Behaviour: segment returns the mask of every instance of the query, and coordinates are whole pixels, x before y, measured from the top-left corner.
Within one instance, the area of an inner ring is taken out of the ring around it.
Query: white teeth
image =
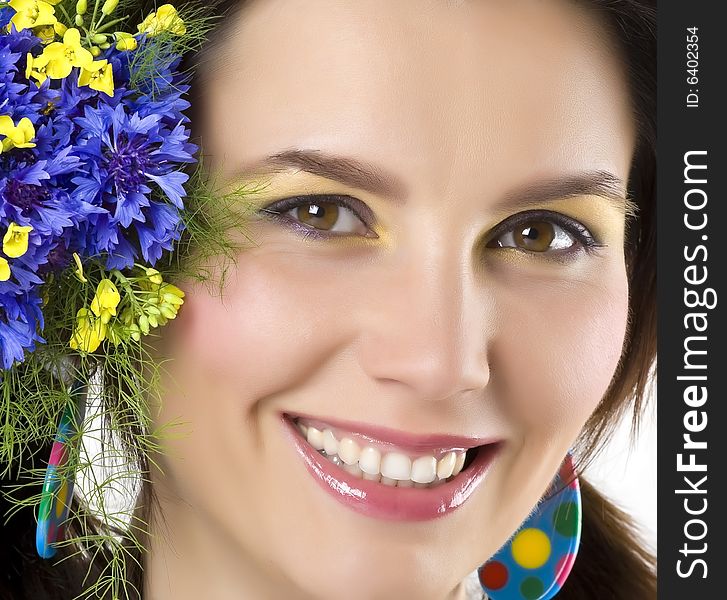
[[[432,456],[424,456],[413,460],[410,477],[413,482],[424,484],[430,483],[436,479],[437,460]]]
[[[359,459],[359,465],[363,472],[368,474],[377,475],[377,477],[380,472],[381,453],[375,448],[368,446],[361,451]]]
[[[324,447],[323,436],[323,432],[311,426],[309,427],[306,435],[308,443],[309,443],[317,450],[322,450]]]
[[[458,452],[455,464],[452,473],[452,477],[460,473],[464,464],[466,456],[466,452]]]
[[[380,467],[382,476],[398,480],[410,479],[412,462],[408,456],[397,452],[390,452],[383,456]]]
[[[455,465],[456,460],[456,456],[454,452],[448,452],[445,456],[440,459],[437,464],[437,477],[440,479],[445,479],[451,476]]]
[[[349,438],[344,438],[339,442],[338,449],[338,456],[348,465],[353,465],[359,462],[361,451],[357,443],[353,440]]]
[[[344,464],[343,469],[349,473],[358,477],[361,478],[363,474],[362,470],[359,468],[358,464]]]
[[[331,456],[337,454],[338,450],[338,442],[330,429],[326,429],[323,433],[323,447],[326,453]]]
[[[388,486],[422,488],[435,487],[444,483],[460,473],[466,459],[466,451],[448,451],[438,460],[433,456],[429,455],[412,458],[400,452],[388,452],[383,455],[377,447],[367,446],[361,447],[354,439],[347,437],[337,440],[332,429],[319,429],[296,422],[297,428],[310,445],[335,464],[354,476],[371,481],[376,481]]]

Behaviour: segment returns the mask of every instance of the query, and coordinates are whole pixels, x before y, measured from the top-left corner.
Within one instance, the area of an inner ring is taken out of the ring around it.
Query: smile
[[[484,478],[501,444],[499,440],[443,435],[415,435],[384,428],[338,421],[325,421],[309,416],[286,414],[282,419],[288,435],[311,475],[326,491],[348,507],[365,515],[384,519],[420,521],[440,517],[461,506],[472,494]]]

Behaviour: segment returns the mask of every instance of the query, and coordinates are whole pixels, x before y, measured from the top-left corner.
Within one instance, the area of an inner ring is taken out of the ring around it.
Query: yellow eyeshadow
[[[506,219],[518,213],[533,210],[558,212],[583,224],[592,234],[597,241],[607,245],[622,244],[626,217],[623,209],[613,202],[599,196],[590,195],[567,198],[510,209],[503,207],[496,212],[492,212],[486,220],[485,233]],[[265,205],[294,196],[326,194],[352,195],[372,207],[382,205],[367,193],[301,170],[282,170],[274,173],[252,174],[235,181],[233,188],[242,186],[255,191],[245,196],[245,201],[253,208],[258,210]],[[323,239],[306,239],[306,243],[314,244],[327,243],[350,248],[370,247],[372,243],[384,247],[392,247],[394,243],[393,231],[374,224],[369,227],[378,237],[369,238],[357,235],[331,235]],[[521,256],[509,256],[507,260],[522,261],[522,253],[517,253]],[[481,209],[486,216],[489,210],[485,204]],[[326,231],[321,230],[324,237]]]
[[[313,195],[349,195],[357,198],[370,206],[373,202],[367,193],[324,178],[301,171],[282,171],[278,173],[249,177],[234,182],[235,187],[245,186],[250,189],[260,189],[245,198],[248,203],[258,210],[269,204],[291,197]],[[379,237],[366,237],[359,235],[332,234],[326,238],[326,230],[320,230],[322,238],[305,238],[306,243],[315,244],[335,244],[340,247],[359,248],[363,246],[380,245],[391,245],[393,238],[390,232],[386,231],[381,225],[373,224],[368,227]]]
[[[612,244],[623,239],[626,215],[612,202],[599,196],[579,196],[530,206],[521,208],[518,212],[535,211],[548,211],[560,213],[579,222],[588,229],[596,240],[605,244]],[[518,213],[508,211],[499,213],[492,217],[492,226]]]

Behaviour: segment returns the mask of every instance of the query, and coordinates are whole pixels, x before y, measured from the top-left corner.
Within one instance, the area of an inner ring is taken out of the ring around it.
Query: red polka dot
[[[571,460],[569,456],[561,466],[558,473],[560,478],[563,483],[568,485],[568,487],[576,489],[577,484],[577,480],[574,468]]]
[[[51,450],[51,454],[49,460],[49,465],[57,466],[61,464],[65,459],[67,453],[67,449],[65,445],[61,442],[54,442]]]
[[[54,522],[50,522],[48,527],[47,538],[47,544],[51,545],[50,544],[56,541],[56,525]]]
[[[557,580],[557,584],[562,587],[568,576],[572,568],[575,561],[576,555],[573,553],[569,553],[560,558],[556,566]]]
[[[482,585],[491,590],[497,590],[502,588],[507,584],[508,578],[508,572],[506,566],[502,563],[498,561],[492,561],[485,564],[481,569],[479,573],[479,578]]]

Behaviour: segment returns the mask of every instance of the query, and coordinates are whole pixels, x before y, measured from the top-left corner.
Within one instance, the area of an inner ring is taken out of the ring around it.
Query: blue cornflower
[[[0,353],[2,360],[3,369],[9,369],[14,363],[23,361],[25,351],[34,351],[36,343],[44,343],[43,339],[37,331],[43,327],[42,301],[37,295],[27,294],[18,297],[0,294]]]
[[[76,152],[86,164],[86,173],[73,178],[75,198],[106,209],[106,214],[99,213],[89,216],[89,250],[93,253],[109,253],[107,268],[132,267],[137,255],[132,240],[138,239],[139,250],[146,261],[152,265],[158,259],[159,247],[171,249],[171,243],[180,237],[182,225],[178,212],[183,209],[184,185],[189,175],[178,170],[185,163],[195,162],[188,143],[189,133],[181,124],[170,130],[155,113],[141,117],[138,112],[128,113],[123,103],[114,108],[100,103],[96,108],[86,107],[83,117],[74,120],[80,128]],[[171,211],[158,199],[169,201],[176,210]]]
[[[0,29],[4,29],[10,22],[16,11],[10,7],[10,6],[6,4],[0,8]]]
[[[190,90],[185,76],[178,71],[181,57],[171,52],[171,46],[152,46],[146,36],[139,40],[139,49],[150,53],[137,62],[135,52],[121,52],[112,47],[103,54],[113,68],[115,94],[111,97],[85,86],[78,86],[78,70],[62,80],[47,78],[40,84],[25,77],[27,55],[39,56],[44,46],[29,28],[18,33],[13,27],[8,35],[0,30],[0,114],[11,118],[15,124],[27,116],[33,126],[32,147],[12,147],[0,154],[0,234],[14,225],[27,228],[27,247],[22,254],[2,258],[3,279],[0,283],[0,356],[4,370],[19,362],[43,340],[41,336],[44,325],[40,290],[48,274],[67,269],[75,252],[84,259],[101,257],[108,269],[132,267],[140,256],[151,267],[179,240],[183,227],[180,213],[184,208],[186,165],[195,162],[197,147],[189,142],[188,118],[182,113],[190,106],[184,95]],[[148,68],[147,58],[152,56],[156,63],[147,78],[139,75]],[[12,12],[0,8],[0,24],[12,17]]]

